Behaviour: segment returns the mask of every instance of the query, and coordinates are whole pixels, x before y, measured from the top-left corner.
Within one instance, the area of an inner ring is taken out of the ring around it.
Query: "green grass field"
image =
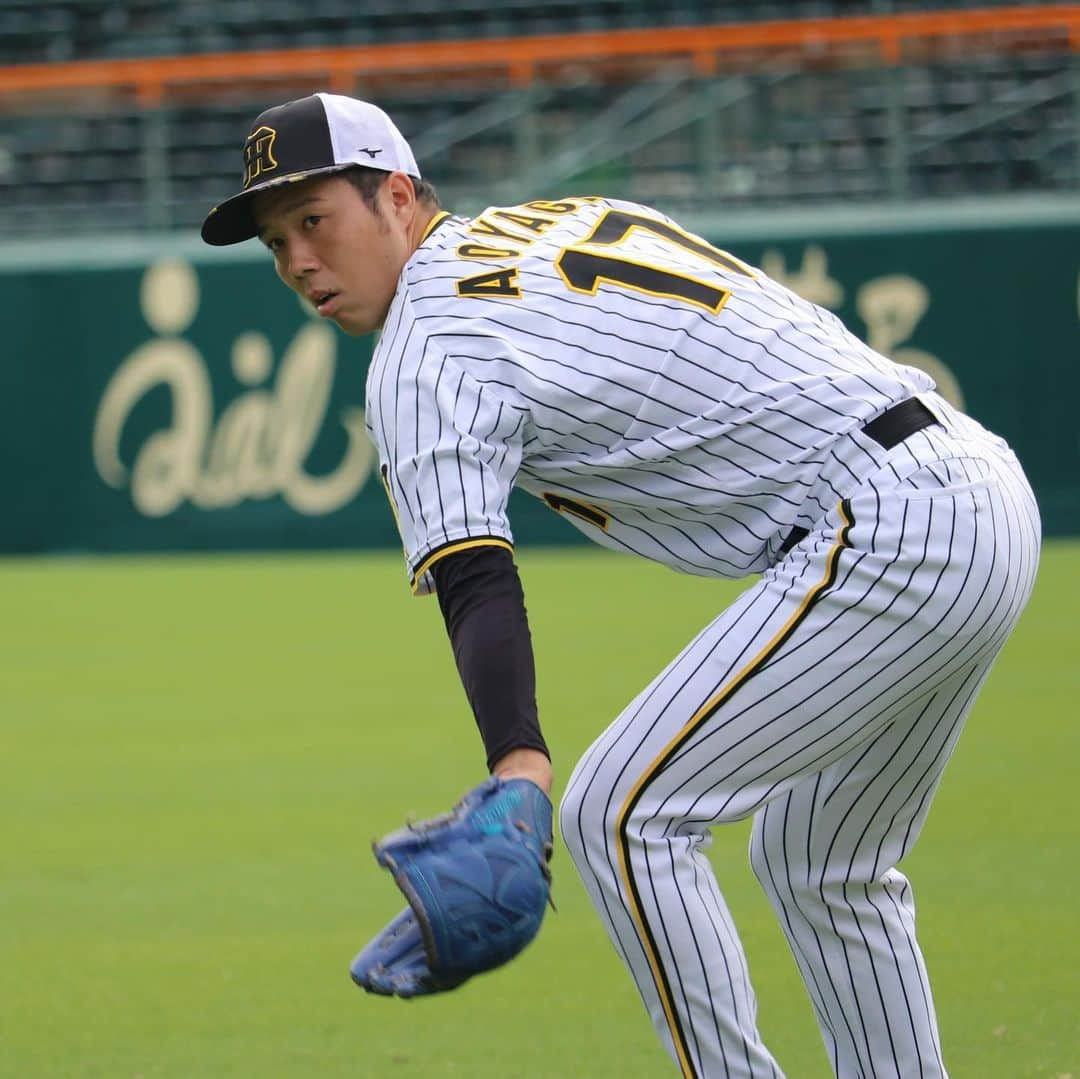
[[[365,996],[347,978],[351,956],[402,905],[396,888],[370,857],[369,841],[405,818],[443,810],[483,775],[483,754],[454,671],[436,603],[409,599],[398,556],[0,561],[3,618],[0,683],[0,1071],[3,1077],[467,1077],[480,1079],[641,1079],[674,1074],[564,852],[555,861],[557,912],[520,960],[445,997],[408,1003]],[[1077,808],[1080,543],[1048,543],[1036,595],[975,710],[917,850],[904,866],[913,880],[952,1076],[998,1079],[1080,1077],[1080,815]],[[561,785],[580,752],[657,669],[738,590],[603,553],[578,549],[520,553],[537,651],[541,706]],[[823,1079],[829,1074],[806,996],[782,937],[745,861],[746,826],[720,830],[713,857],[748,950],[766,1037],[791,1079]]]

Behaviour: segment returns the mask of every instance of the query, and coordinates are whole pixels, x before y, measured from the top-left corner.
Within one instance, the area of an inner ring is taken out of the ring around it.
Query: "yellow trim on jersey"
[[[388,475],[388,466],[384,465],[379,468],[379,474],[383,488],[389,503],[396,526],[401,536],[401,525],[397,507],[391,491]]]
[[[588,503],[550,492],[545,491],[541,493],[541,498],[548,507],[562,515],[569,515],[584,521],[606,532],[611,516],[597,507]]]
[[[424,243],[437,226],[451,215],[448,211],[441,211],[435,215],[425,228],[420,240],[420,244]]]
[[[505,540],[493,537],[485,537],[477,539],[469,538],[443,546],[425,558],[419,565],[413,575],[412,590],[415,595],[417,588],[424,575],[438,562],[448,555],[483,546],[492,546],[501,547],[513,552],[513,545]]]
[[[614,836],[619,856],[619,868],[632,919],[651,970],[676,1051],[683,1079],[698,1079],[685,1039],[651,933],[647,929],[627,857],[625,832],[626,822],[641,792],[664,767],[670,758],[709,717],[743,684],[756,672],[798,625],[819,595],[834,582],[839,554],[849,546],[848,535],[853,522],[846,499],[839,508],[843,523],[835,543],[829,553],[823,578],[809,589],[798,607],[784,625],[748,664],[725,686],[701,706],[644,771],[625,799],[616,818]]]

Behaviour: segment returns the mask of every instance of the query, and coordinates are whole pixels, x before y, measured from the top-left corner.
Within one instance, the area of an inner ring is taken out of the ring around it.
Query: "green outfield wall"
[[[4,358],[0,368],[0,454],[5,482],[0,547],[5,552],[394,547],[397,537],[363,428],[364,382],[372,341],[348,338],[311,316],[282,288],[257,243],[216,253],[191,238],[112,238],[77,244],[0,244]],[[933,372],[944,392],[1013,444],[1033,480],[1048,534],[1080,533],[1080,211],[1031,204],[1027,210],[837,212],[686,222],[718,245],[759,266],[838,315],[880,351]],[[511,512],[519,541],[576,541],[577,533],[535,501],[517,495]]]

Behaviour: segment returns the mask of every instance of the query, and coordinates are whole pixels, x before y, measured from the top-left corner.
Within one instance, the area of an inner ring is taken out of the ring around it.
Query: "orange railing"
[[[682,27],[382,45],[188,55],[163,58],[99,60],[0,67],[0,97],[98,89],[130,95],[143,107],[154,107],[173,94],[239,85],[307,79],[346,94],[355,90],[357,81],[408,75],[468,75],[523,85],[548,71],[584,63],[617,66],[643,60],[683,59],[704,75],[717,71],[726,54],[798,52],[818,61],[855,48],[865,61],[896,64],[945,40],[962,48],[988,36],[996,40],[1051,41],[1059,48],[1080,52],[1080,4],[1059,4],[1034,7],[1003,7],[957,11]]]

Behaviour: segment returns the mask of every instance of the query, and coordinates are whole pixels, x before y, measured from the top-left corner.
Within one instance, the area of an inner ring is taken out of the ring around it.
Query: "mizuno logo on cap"
[[[382,152],[382,148],[369,148],[363,147],[357,149],[357,152],[366,153],[370,158],[374,159],[376,155]]]

